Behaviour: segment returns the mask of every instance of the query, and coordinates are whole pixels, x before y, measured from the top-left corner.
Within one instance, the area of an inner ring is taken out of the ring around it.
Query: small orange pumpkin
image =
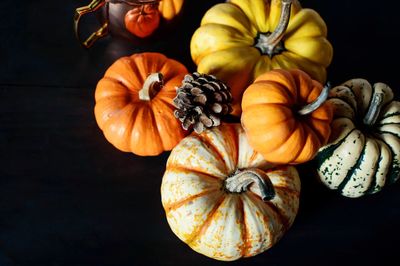
[[[151,4],[145,4],[134,8],[127,12],[125,16],[125,26],[127,30],[136,36],[143,38],[150,36],[158,27],[160,22],[160,14],[158,10],[158,2],[157,5]]]
[[[107,140],[120,150],[143,156],[157,155],[165,151],[171,150],[187,133],[181,126],[179,121],[174,116],[173,99],[176,95],[176,87],[180,85],[183,78],[188,72],[185,66],[178,62],[158,53],[142,53],[118,59],[106,72],[104,76],[98,83],[95,94],[95,117]]]
[[[329,89],[327,85],[324,89],[321,83],[311,79],[309,75],[300,70],[274,70],[261,75],[245,91],[242,102],[243,113],[241,119],[250,143],[254,149],[262,154],[267,161],[282,164],[298,164],[311,160],[321,146],[326,144],[331,133],[330,124],[333,114],[331,106],[325,103]]]

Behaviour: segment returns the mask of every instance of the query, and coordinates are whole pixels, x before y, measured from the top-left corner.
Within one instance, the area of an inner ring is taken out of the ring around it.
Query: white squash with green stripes
[[[352,79],[332,89],[328,100],[334,108],[334,119],[332,123],[332,133],[328,144],[320,149],[315,159],[319,176],[322,182],[330,188],[339,191],[342,195],[354,198],[378,192],[387,184],[393,183],[399,179],[400,173],[400,102],[393,100],[394,96],[392,91],[386,84],[377,83],[372,86],[369,82],[363,79]]]

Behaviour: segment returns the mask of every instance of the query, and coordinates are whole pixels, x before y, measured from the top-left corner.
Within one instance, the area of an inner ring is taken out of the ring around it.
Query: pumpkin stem
[[[280,19],[277,26],[273,32],[269,35],[264,34],[260,34],[257,44],[254,46],[259,49],[260,49],[263,54],[266,54],[271,57],[276,53],[276,48],[278,48],[281,41],[288,26],[290,18],[290,13],[291,7],[293,0],[282,0],[282,5],[281,10]],[[279,48],[280,51],[283,48]]]
[[[298,109],[298,114],[303,115],[307,115],[313,112],[317,109],[327,100],[329,93],[330,88],[331,86],[329,82],[328,82],[321,92],[321,93],[317,99],[311,103],[306,105],[299,110]]]
[[[163,84],[163,77],[162,73],[151,73],[146,79],[141,90],[139,92],[139,99],[143,101],[149,101],[158,93],[161,88]]]
[[[275,192],[272,184],[268,176],[264,171],[255,168],[251,168],[242,171],[238,170],[236,172],[233,176],[229,177],[225,180],[225,189],[231,193],[240,193],[246,191],[250,185],[254,183],[259,191],[261,197],[263,201],[268,201],[273,199],[275,195]]]
[[[379,116],[381,109],[383,105],[384,96],[385,95],[381,92],[377,93],[374,93],[373,98],[370,104],[370,106],[363,120],[364,124],[370,126],[374,125]]]

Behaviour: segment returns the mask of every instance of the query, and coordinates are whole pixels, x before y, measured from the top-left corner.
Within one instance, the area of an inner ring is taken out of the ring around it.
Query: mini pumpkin
[[[204,15],[200,26],[193,35],[191,42],[191,54],[194,61],[198,66],[198,72],[212,74],[224,81],[231,87],[234,101],[234,114],[239,115],[241,95],[247,86],[263,73],[275,69],[300,69],[310,74],[312,78],[324,83],[326,79],[326,69],[332,60],[333,50],[327,39],[327,29],[326,25],[318,13],[310,9],[302,9],[298,1],[294,0],[230,0],[225,3],[218,4],[213,7]]]
[[[274,167],[263,159],[262,155],[254,151],[249,144],[244,131],[240,124],[221,124],[223,125],[205,131],[201,134],[193,134],[183,139],[172,151],[167,163],[166,171],[163,177],[161,189],[162,204],[165,210],[168,222],[173,232],[184,242],[197,252],[218,260],[230,261],[245,257],[254,256],[272,247],[283,235],[293,223],[299,207],[300,179],[295,168],[290,166]]]
[[[126,13],[125,18],[125,26],[127,30],[136,36],[143,38],[150,36],[158,27],[160,22],[160,14],[157,8],[158,7],[158,3],[156,4],[145,4],[135,7]]]
[[[171,20],[181,12],[182,7],[184,3],[184,0],[161,0],[159,6],[159,10],[161,13],[164,19],[169,20]]]
[[[170,150],[186,135],[186,131],[182,128],[179,121],[173,116],[174,109],[173,100],[176,95],[176,87],[180,85],[182,80],[188,71],[182,64],[159,53],[142,53],[118,59],[106,72],[104,76],[97,85],[95,96],[96,103],[95,108],[96,121],[109,142],[122,151],[129,152],[144,156],[151,155],[157,155],[164,151]]]
[[[334,108],[334,119],[332,123],[332,134],[327,145],[321,148],[316,158],[318,173],[323,183],[330,188],[339,191],[342,195],[353,198],[378,192],[387,184],[393,183],[399,179],[400,173],[400,102],[393,100],[393,92],[385,83],[377,83],[372,86],[366,79],[354,79],[332,89],[328,101]]]
[[[324,88],[319,82],[311,79],[309,75],[300,70],[273,70],[258,77],[254,83],[248,87],[243,96],[242,106],[243,110],[241,120],[252,147],[263,155],[266,160],[278,164],[297,164],[306,162],[312,159],[320,147],[327,143],[330,133],[330,123],[332,119],[332,108],[324,102],[328,95],[328,85]]]

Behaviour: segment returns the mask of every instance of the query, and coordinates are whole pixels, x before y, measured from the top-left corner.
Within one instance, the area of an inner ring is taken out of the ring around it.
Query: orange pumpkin
[[[104,76],[98,83],[95,94],[95,117],[107,140],[120,150],[144,156],[157,155],[165,151],[170,150],[187,134],[173,114],[174,108],[172,101],[176,94],[176,87],[180,85],[182,80],[188,71],[182,64],[159,53],[142,53],[118,59],[106,72]]]
[[[158,10],[158,6],[153,4],[145,4],[134,8],[127,12],[125,16],[125,26],[127,30],[136,36],[143,38],[149,36],[158,28],[160,21],[160,14]]]
[[[318,81],[312,80],[308,74],[299,70],[274,70],[261,75],[245,91],[242,102],[243,111],[241,119],[250,143],[254,149],[262,154],[267,161],[282,164],[298,164],[311,160],[321,146],[327,143],[330,133],[330,124],[333,114],[331,106],[325,103],[329,90],[328,85],[324,88]]]

